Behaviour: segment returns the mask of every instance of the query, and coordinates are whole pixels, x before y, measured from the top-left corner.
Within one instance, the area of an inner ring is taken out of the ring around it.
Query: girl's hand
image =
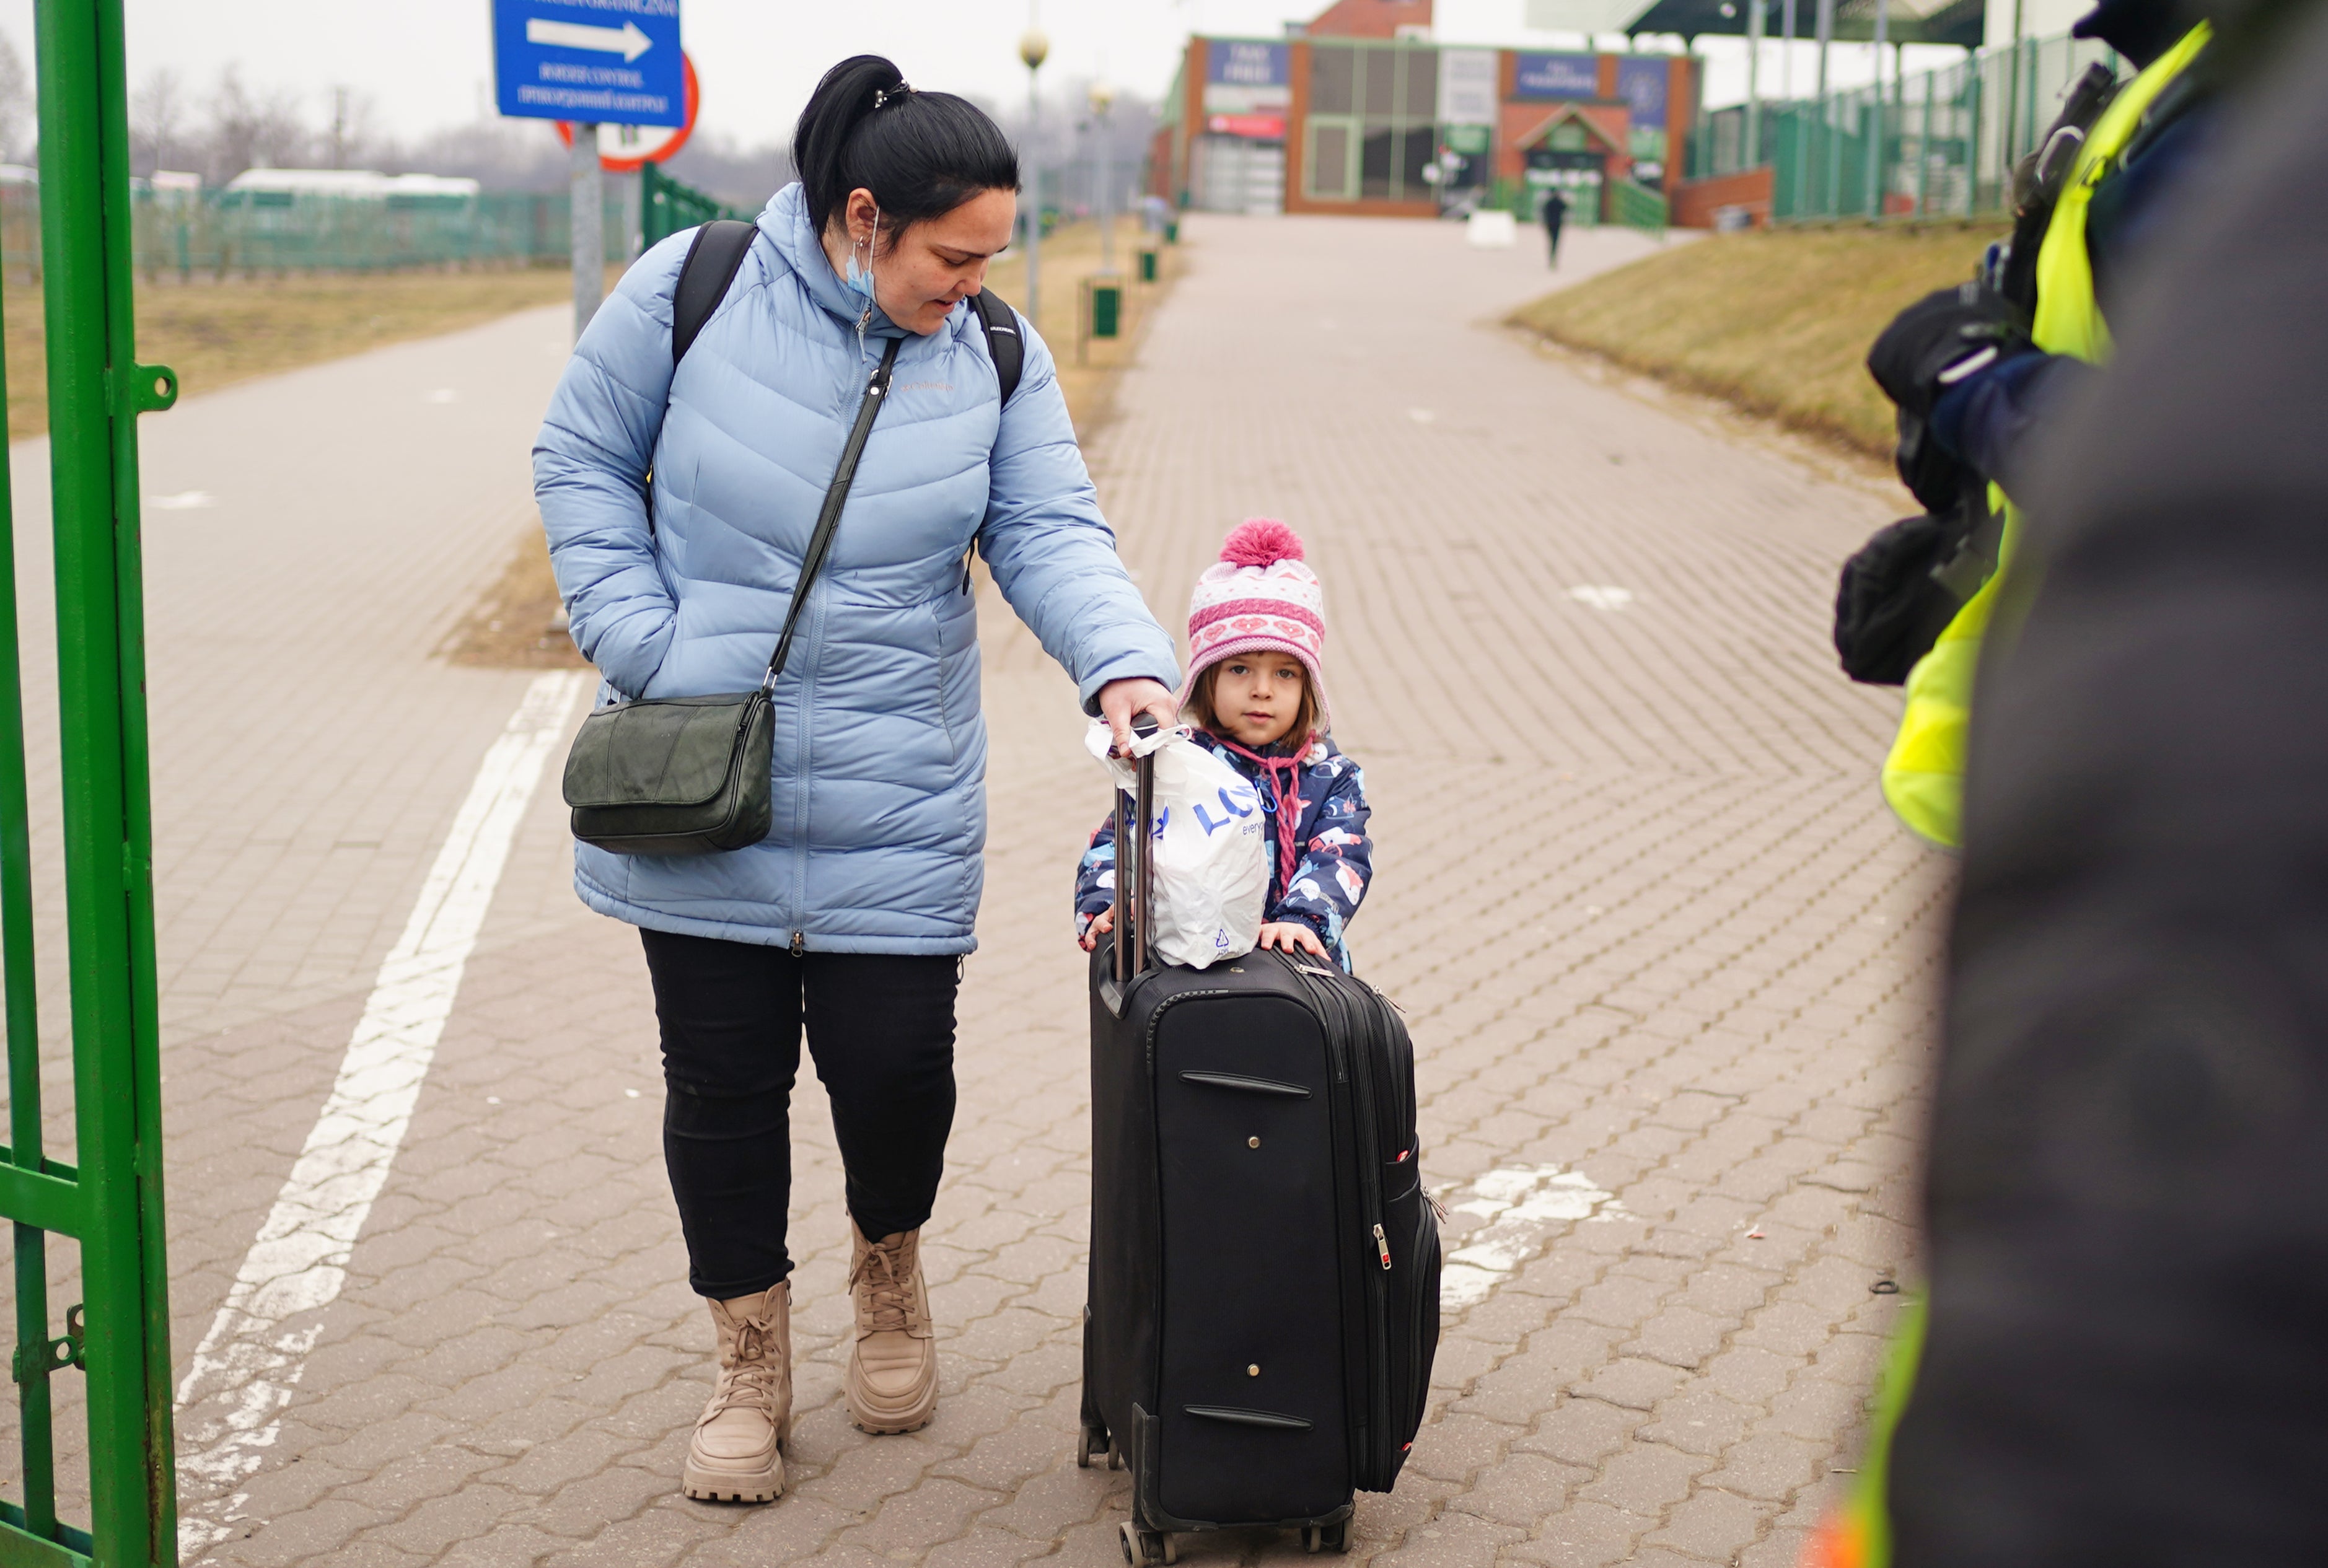
[[[1114,924],[1114,912],[1112,906],[1094,916],[1079,941],[1080,947],[1086,952],[1093,951],[1101,937],[1112,934]]]
[[[1274,949],[1291,954],[1298,951],[1322,959],[1329,955],[1313,929],[1303,922],[1265,923],[1260,929],[1258,945],[1261,950]]]

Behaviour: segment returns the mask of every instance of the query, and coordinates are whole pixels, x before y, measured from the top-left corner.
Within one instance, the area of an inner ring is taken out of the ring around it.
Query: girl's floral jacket
[[[1254,755],[1197,728],[1192,738],[1250,779],[1272,822],[1263,840],[1271,850],[1271,880],[1264,918],[1268,923],[1298,922],[1310,925],[1342,969],[1353,967],[1345,933],[1371,881],[1371,845],[1365,830],[1371,812],[1364,796],[1361,767],[1327,738],[1319,738],[1300,754],[1288,742]],[[1114,820],[1112,812],[1094,834],[1079,864],[1075,899],[1077,936],[1115,902]],[[1281,794],[1291,791],[1295,831],[1289,840],[1280,831]]]

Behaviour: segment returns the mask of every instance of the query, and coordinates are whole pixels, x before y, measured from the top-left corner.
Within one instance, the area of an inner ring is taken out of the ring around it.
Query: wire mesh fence
[[[133,265],[140,277],[190,277],[306,271],[376,271],[426,268],[564,264],[571,258],[567,193],[487,192],[461,197],[371,198],[230,191],[139,191],[133,200]],[[37,279],[42,266],[40,192],[35,184],[0,185],[0,263],[14,280]],[[628,221],[620,202],[607,202],[605,251],[610,259],[629,254]]]
[[[2122,71],[2119,58],[2106,46],[2062,35],[1976,53],[1959,64],[1811,99],[1733,106],[1711,112],[1692,142],[1689,177],[1710,177],[1768,167],[1772,171],[1770,220],[1779,222],[1857,218],[2000,215],[2009,206],[2009,169],[2041,139],[2069,88],[2092,62]]]

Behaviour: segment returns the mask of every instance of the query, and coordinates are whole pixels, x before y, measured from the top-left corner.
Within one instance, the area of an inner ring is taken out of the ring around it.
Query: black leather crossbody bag
[[[864,447],[887,391],[901,340],[892,337],[870,378],[822,504],[766,674],[758,688],[747,692],[633,700],[596,710],[583,723],[567,760],[562,784],[576,839],[617,854],[684,856],[740,849],[765,840],[772,825],[772,697],[813,585],[824,563]]]

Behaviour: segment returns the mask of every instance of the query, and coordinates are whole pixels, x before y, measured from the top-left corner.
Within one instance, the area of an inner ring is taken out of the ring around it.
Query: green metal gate
[[[137,476],[136,416],[175,400],[175,375],[134,361],[130,257],[131,218],[121,0],[36,0],[35,17],[57,628],[60,738],[77,1167],[44,1158],[33,941],[29,823],[12,510],[5,451],[0,451],[0,972],[4,972],[11,1141],[0,1157],[0,1213],[14,1225],[15,1347],[23,1475],[18,1500],[0,1504],[0,1564],[160,1564],[176,1563]],[[86,1373],[91,1516],[85,1531],[57,1519],[52,1380],[71,1366]],[[78,1242],[84,1300],[53,1333],[43,1232]]]
[[[647,162],[640,170],[643,247],[650,247],[683,230],[722,219],[751,219],[754,213],[723,203],[711,195],[665,174],[655,162]]]

